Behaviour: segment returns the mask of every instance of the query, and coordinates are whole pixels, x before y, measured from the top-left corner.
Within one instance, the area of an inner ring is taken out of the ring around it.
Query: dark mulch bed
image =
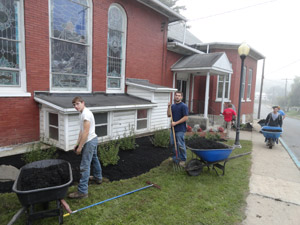
[[[205,137],[196,137],[198,138],[193,138],[189,139],[186,143],[187,146],[194,149],[221,149],[228,148],[230,147],[226,145],[218,142],[209,140],[204,138]]]
[[[139,147],[134,150],[120,150],[119,153],[120,159],[117,165],[111,165],[104,167],[102,165],[102,172],[103,176],[107,178],[111,181],[116,181],[122,179],[126,179],[140,175],[147,172],[151,169],[160,165],[162,161],[166,159],[171,156],[172,152],[171,148],[157,148],[153,146],[148,137],[143,137],[135,139]],[[65,151],[58,151],[58,158],[70,162],[72,168],[73,178],[73,182],[78,182],[80,178],[79,168],[81,159],[81,156],[77,156],[73,151],[63,152]],[[10,165],[14,166],[19,169],[26,164],[21,160],[22,155],[14,155],[0,158],[0,165]],[[0,193],[7,192],[11,192],[13,182],[0,182]]]

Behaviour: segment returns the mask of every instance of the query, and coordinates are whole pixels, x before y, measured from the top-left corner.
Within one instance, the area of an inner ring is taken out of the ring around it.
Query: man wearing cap
[[[273,112],[269,113],[266,119],[266,122],[265,123],[267,126],[282,127],[282,118],[281,114],[278,113],[278,106],[273,106],[272,109],[273,107]]]

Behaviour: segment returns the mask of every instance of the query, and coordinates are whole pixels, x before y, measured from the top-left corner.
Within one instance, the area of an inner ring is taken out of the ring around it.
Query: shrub
[[[50,146],[50,148],[43,147],[44,145],[41,141],[30,146],[27,152],[25,153],[24,154],[21,159],[27,164],[32,162],[47,159],[53,159],[57,158],[56,149],[56,147],[54,146]]]
[[[170,138],[170,131],[168,130],[157,130],[156,132],[155,130],[154,136],[150,138],[151,143],[156,147],[160,147],[167,148],[169,146]]]
[[[202,132],[202,129],[200,128],[196,131],[198,132]]]
[[[187,128],[187,132],[191,132],[192,131],[192,127],[188,125]]]
[[[103,166],[112,165],[116,165],[118,162],[120,158],[118,154],[119,152],[119,145],[117,141],[110,141],[110,142],[98,145],[98,152],[101,163]]]
[[[139,146],[136,143],[136,138],[133,132],[130,132],[129,136],[126,136],[126,134],[124,134],[124,138],[118,140],[120,147],[120,149],[125,150],[130,150],[137,149],[135,148]]]

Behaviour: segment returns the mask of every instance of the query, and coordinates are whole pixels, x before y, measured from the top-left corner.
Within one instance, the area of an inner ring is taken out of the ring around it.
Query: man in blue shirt
[[[185,167],[185,162],[187,157],[186,154],[186,148],[185,144],[184,135],[186,131],[186,122],[188,119],[188,108],[186,104],[182,102],[183,94],[182,92],[176,90],[174,99],[175,103],[171,105],[171,103],[168,104],[168,108],[167,113],[168,117],[171,117],[171,111],[173,120],[171,126],[174,127],[178,153],[178,157],[176,159],[175,147],[173,137],[172,128],[171,131],[170,139],[171,141],[171,145],[173,145],[174,155],[172,159],[175,163],[179,163],[180,166]]]
[[[283,119],[286,117],[284,112],[285,111],[281,110],[280,106],[278,106],[278,113],[282,116],[282,120]]]

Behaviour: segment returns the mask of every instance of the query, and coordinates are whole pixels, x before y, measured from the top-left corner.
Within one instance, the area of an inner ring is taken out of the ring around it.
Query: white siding
[[[130,133],[130,131],[135,129],[135,110],[131,110],[129,111],[121,111],[113,112],[111,127],[112,140],[113,139],[115,139],[119,137],[123,137],[125,133],[128,136]]]
[[[39,117],[40,125],[40,140],[43,140],[45,136],[45,112],[43,108],[41,108],[40,111],[40,119]]]
[[[78,138],[80,128],[79,119],[79,114],[72,114],[68,115],[68,140],[69,138],[67,145],[67,149],[64,150],[72,150],[76,143]]]
[[[167,109],[168,103],[170,99],[170,93],[154,93],[154,103],[156,103],[159,105],[158,106],[152,109],[151,121],[150,125],[151,131],[154,131],[160,129],[165,129],[169,127],[170,125],[170,118],[167,117]]]

